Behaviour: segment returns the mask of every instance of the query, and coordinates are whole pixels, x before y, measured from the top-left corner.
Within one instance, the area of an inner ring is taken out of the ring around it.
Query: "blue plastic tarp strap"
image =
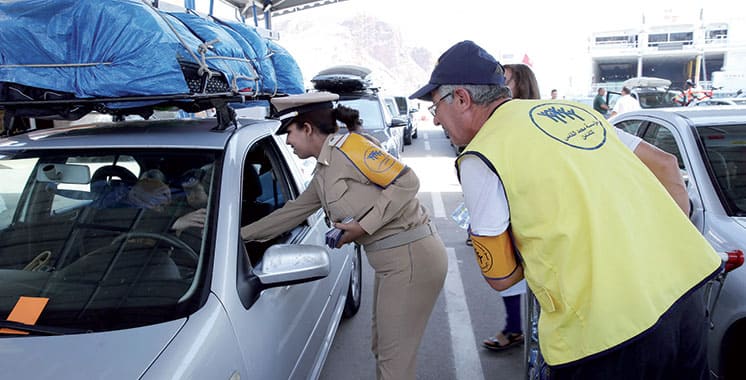
[[[215,23],[192,13],[181,13],[175,12],[170,14],[184,24],[192,34],[201,41],[197,49],[203,62],[225,74],[231,84],[234,91],[248,91],[252,92],[256,90],[258,77],[256,72],[253,68],[249,57],[244,51],[240,43],[235,40],[232,35]]]

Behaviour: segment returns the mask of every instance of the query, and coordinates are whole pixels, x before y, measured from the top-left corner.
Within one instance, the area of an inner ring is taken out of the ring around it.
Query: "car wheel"
[[[412,130],[413,129],[409,128],[404,131],[403,140],[403,144],[406,145],[411,145],[413,136],[412,134]]]
[[[417,128],[414,128],[413,130],[412,137],[413,139],[417,139],[418,135],[418,131]]]
[[[362,281],[362,273],[361,269],[362,265],[361,254],[361,249],[359,245],[355,245],[355,250],[352,261],[352,267],[345,305],[343,312],[343,317],[348,318],[354,316],[359,310],[361,303]]]
[[[723,352],[721,355],[722,370],[720,374],[720,378],[729,379],[742,379],[746,378],[746,370],[742,364],[743,343],[746,338],[746,322],[739,322],[729,329],[727,336],[723,341]]]

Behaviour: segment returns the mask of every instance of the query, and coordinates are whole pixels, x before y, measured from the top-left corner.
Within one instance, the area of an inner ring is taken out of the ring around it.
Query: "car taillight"
[[[724,264],[724,269],[726,273],[731,271],[741,266],[744,262],[744,255],[743,251],[739,250],[732,250],[734,251],[722,252],[719,253]]]

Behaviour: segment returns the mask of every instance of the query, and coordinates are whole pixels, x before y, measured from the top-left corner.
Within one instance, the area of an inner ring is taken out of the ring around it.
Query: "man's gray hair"
[[[440,85],[439,90],[440,94],[448,94],[458,88],[463,88],[469,93],[474,103],[478,105],[485,105],[501,98],[508,98],[513,97],[509,87],[496,85]],[[453,100],[451,96],[451,99],[446,99],[446,103],[451,103]]]

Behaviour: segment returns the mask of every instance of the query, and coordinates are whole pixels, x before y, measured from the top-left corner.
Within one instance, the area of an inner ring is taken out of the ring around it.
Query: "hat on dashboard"
[[[466,40],[454,45],[440,56],[432,73],[428,84],[421,88],[410,96],[409,99],[418,99],[432,101],[431,92],[442,85],[504,85],[505,81],[503,68],[493,56],[472,41]]]
[[[271,101],[274,111],[270,117],[280,120],[281,125],[275,133],[277,135],[286,134],[288,127],[298,115],[307,112],[323,109],[332,109],[335,101],[339,99],[339,95],[331,92],[322,91],[320,92],[312,92],[296,95],[272,98]]]

